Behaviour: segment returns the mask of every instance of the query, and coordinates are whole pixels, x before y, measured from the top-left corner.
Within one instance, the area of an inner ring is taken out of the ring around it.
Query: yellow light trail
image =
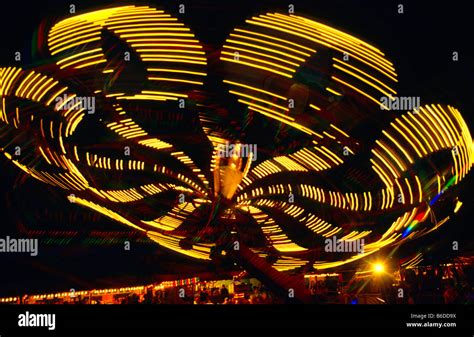
[[[406,115],[402,115],[402,118],[410,124],[413,130],[415,130],[427,146],[429,150],[430,153],[433,153],[434,151],[433,147],[430,145],[435,144],[435,143],[429,132],[427,132],[425,128],[413,115],[414,114],[408,113],[407,116],[411,117],[411,121]],[[418,125],[416,127],[412,122],[412,121]],[[427,135],[431,142],[426,138]]]
[[[337,96],[342,96],[342,94],[328,87],[327,86],[326,90],[331,93]]]
[[[318,111],[322,111],[320,110],[322,109],[313,104],[310,104],[310,107]]]
[[[223,49],[224,47],[228,50],[233,51],[234,57],[237,50],[239,52],[244,52],[252,54],[279,61],[279,62],[294,66],[294,67],[298,67],[300,65],[297,63],[295,63],[284,59],[279,57],[266,54],[254,51],[244,48],[228,46],[229,45],[224,45]]]
[[[443,132],[443,131],[437,123],[433,118],[433,116],[422,107],[419,107],[421,111],[419,115],[424,119],[425,115],[429,121],[427,123],[430,128],[438,141],[440,145],[441,144],[439,148],[446,148],[450,147],[448,141],[443,137],[438,136],[444,133]],[[424,107],[427,108],[427,106]],[[434,127],[435,129],[432,128]]]
[[[279,18],[281,22],[293,22],[293,24],[310,28],[312,32],[315,32],[330,37],[346,44],[349,44],[361,52],[364,53],[365,57],[375,59],[373,60],[384,64],[388,69],[393,70],[393,64],[384,58],[384,54],[379,51],[378,49],[363,41],[336,29],[308,19],[299,17],[295,15],[285,15],[278,13],[272,14],[270,13],[266,15],[275,18],[273,19]]]
[[[81,38],[93,36],[99,33],[102,27],[88,24],[90,25],[85,26],[81,26],[77,28],[66,31],[60,34],[53,34],[48,40],[48,44],[51,49],[56,48],[72,40],[76,40],[77,38]]]
[[[360,76],[348,70],[341,67],[336,64],[334,64],[333,67],[342,71],[358,79],[367,84],[375,89],[379,91],[390,98],[390,99],[394,99],[391,94],[378,86]]]
[[[168,36],[171,34],[167,33],[152,33],[146,32],[148,33],[141,33],[123,34],[119,34],[120,37],[124,39],[131,38],[140,37],[144,37],[148,38],[153,36]],[[194,35],[193,34],[185,33],[173,33],[173,36],[188,37],[194,37]]]
[[[410,199],[410,204],[413,204],[413,195],[411,186],[407,178],[405,178],[405,180],[404,180],[406,185],[407,185],[409,193]]]
[[[393,152],[379,140],[376,140],[376,144],[378,144],[381,148],[385,150],[385,152],[389,154],[389,155],[397,164],[401,171],[402,172],[406,171],[406,168]]]
[[[51,88],[59,83],[58,81],[54,81],[53,78],[50,78],[46,81],[37,89],[35,94],[33,94],[32,99],[34,101],[35,101],[39,102],[46,92],[50,90]]]
[[[205,55],[205,52],[198,50],[186,50],[166,49],[161,48],[157,49],[137,49],[136,51],[140,53],[153,52],[168,53],[172,53],[172,52],[176,53],[187,54],[201,55]],[[144,54],[144,56],[146,55],[148,54]]]
[[[145,32],[165,31],[172,32],[174,32],[170,34],[174,34],[175,31],[185,31],[189,32],[190,28],[180,27],[181,28],[168,26],[164,27],[150,27],[142,28],[141,25],[133,28],[124,28],[114,29],[114,32],[124,37],[146,36],[149,36],[149,35],[140,35],[144,33],[130,34],[122,34],[124,33]],[[150,33],[150,36],[155,36],[154,35],[154,33]]]
[[[260,50],[264,50],[271,53],[282,55],[295,60],[299,61],[300,63],[305,62],[305,59],[274,49],[253,44],[232,39],[227,39],[226,42],[245,46],[254,48]],[[299,64],[292,62],[266,54],[260,53],[247,49],[239,47],[224,45],[223,47],[225,48],[238,50],[257,54],[263,56],[272,58],[291,64],[295,66],[299,66]],[[235,36],[235,34],[231,34],[231,36]]]
[[[246,24],[247,23],[268,28],[280,31],[301,37],[314,42],[336,50],[344,53],[345,51],[331,44],[318,39],[316,39],[307,35],[303,34],[281,27],[266,23],[256,20],[246,20]],[[355,55],[350,55],[354,58],[364,63],[382,73],[396,82],[396,78],[386,72],[382,69],[372,63],[368,62],[362,58]]]
[[[317,52],[315,49],[299,44],[272,36],[256,32],[242,29],[235,29],[235,31],[265,38],[271,40],[280,42],[279,44],[270,42],[268,41],[250,37],[248,36],[236,34],[231,34],[230,36],[238,37],[266,44],[271,45],[291,51],[298,54],[308,57]],[[300,50],[294,49],[281,44],[284,44],[293,46],[307,51],[311,53],[309,54]]]
[[[379,106],[380,106],[385,109],[388,110],[388,107],[377,100],[363,91],[348,83],[334,76],[331,76],[331,80],[332,79],[347,86],[348,87],[356,91],[369,99],[374,102]]]
[[[391,122],[390,125],[406,140],[415,151],[420,159],[422,156],[421,152],[418,149],[415,145],[406,134],[397,127],[394,122]]]
[[[331,41],[335,44],[343,46],[357,53],[367,59],[382,67],[396,76],[392,63],[387,60],[379,53],[375,53],[371,50],[364,48],[366,46],[361,47],[361,40],[354,42],[355,38],[347,34],[345,34],[335,29],[327,29],[327,26],[308,20],[299,20],[292,16],[288,16],[280,14],[267,14],[275,19],[278,17],[280,23],[291,22],[292,27],[305,26],[311,32],[315,34],[319,34],[322,38]]]
[[[202,76],[207,76],[207,74],[203,72],[199,72],[186,70],[178,69],[160,68],[148,68],[147,71],[154,72],[152,71],[163,72],[182,73],[186,74]]]
[[[244,97],[260,102],[270,105],[276,108],[280,109],[284,111],[289,112],[289,109],[286,107],[272,103],[272,102],[262,99],[256,97],[232,90],[229,90],[229,93],[239,96]],[[278,114],[284,118],[288,118],[289,119],[294,120],[294,119],[282,114]]]
[[[384,130],[382,130],[382,133],[393,142],[396,146],[405,156],[408,160],[410,164],[413,164],[414,162],[410,155],[406,151],[395,139],[389,133]]]
[[[410,135],[412,139],[414,139],[416,143],[419,147],[425,156],[429,154],[419,140],[407,126],[398,118],[394,120],[397,123]]]
[[[220,60],[222,60],[234,63],[245,65],[255,68],[259,69],[264,70],[278,74],[288,78],[292,78],[292,75],[270,68],[263,66],[258,65],[253,63],[245,62],[240,60],[236,60],[232,58],[221,57]]]
[[[415,178],[416,180],[419,193],[419,198],[418,202],[421,203],[423,199],[423,191],[421,185],[421,183],[417,175],[415,175]]]
[[[166,62],[184,63],[193,64],[206,65],[206,62],[204,61],[195,61],[191,59],[175,58],[168,58],[164,56],[164,57],[159,58],[155,57],[151,57],[143,58],[143,61],[147,61]]]
[[[354,66],[353,66],[347,62],[334,57],[333,56],[332,60],[337,62],[349,68],[358,72],[368,78],[376,82],[387,89],[389,91],[396,96],[397,92],[389,86],[384,83],[376,78],[370,75],[365,72]],[[334,67],[336,66],[335,64]]]
[[[385,158],[376,150],[372,150],[372,152],[377,158],[381,160],[383,164],[387,167],[392,174],[394,178],[395,179],[399,177],[400,175],[399,173],[395,171],[395,170]]]
[[[295,69],[284,66],[273,62],[267,61],[257,58],[240,54],[239,53],[238,59],[242,58],[272,66],[281,69],[286,70],[291,73],[295,72]],[[221,52],[222,55],[235,56],[235,53],[228,52],[224,51]]]
[[[223,82],[241,87],[255,91],[257,91],[286,101],[287,100],[286,97],[278,95],[272,92],[257,88],[247,85],[241,83],[235,82],[228,80],[223,80]]]
[[[53,56],[56,55],[65,50],[70,49],[73,47],[74,47],[92,42],[99,41],[100,39],[100,37],[94,37],[94,38],[83,40],[73,43],[69,44],[62,48],[51,51],[51,55]]]
[[[147,78],[150,80],[165,81],[177,82],[201,85],[203,85],[203,82],[197,81],[188,80],[172,78],[158,77],[151,76]]]
[[[23,93],[25,89],[23,87],[27,84],[29,80],[35,73],[34,71],[30,72],[28,74],[18,86],[18,87],[15,93],[15,96],[22,97],[23,97]]]

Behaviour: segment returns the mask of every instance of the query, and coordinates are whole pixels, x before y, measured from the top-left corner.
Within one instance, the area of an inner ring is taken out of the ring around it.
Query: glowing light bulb
[[[374,263],[373,269],[375,273],[379,274],[385,271],[385,266],[381,263],[376,263],[375,265]]]

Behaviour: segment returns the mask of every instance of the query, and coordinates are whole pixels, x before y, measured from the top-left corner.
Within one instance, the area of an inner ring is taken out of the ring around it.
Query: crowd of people
[[[274,296],[262,286],[253,286],[249,284],[244,286],[242,290],[238,292],[231,293],[226,285],[218,287],[203,285],[195,287],[179,287],[156,290],[149,289],[142,299],[138,299],[138,303],[161,304],[220,304],[224,305],[237,304],[270,304],[274,303]]]
[[[217,287],[204,285],[177,287],[160,288],[150,287],[140,292],[136,292],[115,294],[106,298],[102,296],[78,296],[74,298],[62,297],[41,300],[41,304],[209,304],[220,305],[243,304],[271,304],[276,303],[275,296],[262,286],[253,286],[245,283],[239,292],[231,293],[226,285],[224,285]]]
[[[379,303],[392,304],[453,304],[474,303],[472,288],[473,275],[469,275],[468,269],[464,270],[454,266],[450,267],[434,267],[414,269],[404,269],[394,273],[385,273],[378,275],[367,275],[359,278],[355,277],[347,282],[342,282],[336,277],[330,277],[311,283],[309,288],[315,303],[371,304]]]
[[[313,275],[307,282],[308,289],[313,298],[313,303],[366,304],[384,303],[389,304],[458,304],[474,302],[472,287],[473,281],[472,268],[465,269],[454,266],[448,267],[435,267],[399,270],[394,273],[385,272],[379,275],[368,275],[364,277],[353,276],[351,280],[345,282],[340,274],[332,274],[327,276]],[[20,304],[198,304],[230,305],[235,304],[276,304],[285,303],[285,299],[276,295],[255,279],[251,282],[246,279],[241,281],[230,280],[201,282],[179,286],[165,286],[158,284],[135,288],[130,291],[112,292],[99,294],[95,292],[86,292],[86,295],[70,296],[41,296],[39,300],[33,300],[39,296],[32,297],[25,295],[12,302]]]
[[[462,270],[453,266],[444,271],[440,268],[431,268],[424,270],[420,270],[416,271],[412,269],[405,270],[402,276],[402,280],[395,290],[403,289],[406,296],[402,297],[406,300],[402,303],[415,304],[441,303],[450,304],[459,304],[472,302],[472,291],[468,276]],[[393,290],[385,296],[395,303],[399,303],[401,297],[395,295]],[[450,277],[442,278],[448,274]]]
[[[273,298],[265,288],[261,286],[260,287],[254,286],[249,289],[249,290],[239,294],[230,294],[227,288],[223,285],[220,289],[216,288],[207,289],[205,288],[201,289],[196,295],[193,302],[195,304],[222,304],[226,305],[231,304],[273,304]]]

